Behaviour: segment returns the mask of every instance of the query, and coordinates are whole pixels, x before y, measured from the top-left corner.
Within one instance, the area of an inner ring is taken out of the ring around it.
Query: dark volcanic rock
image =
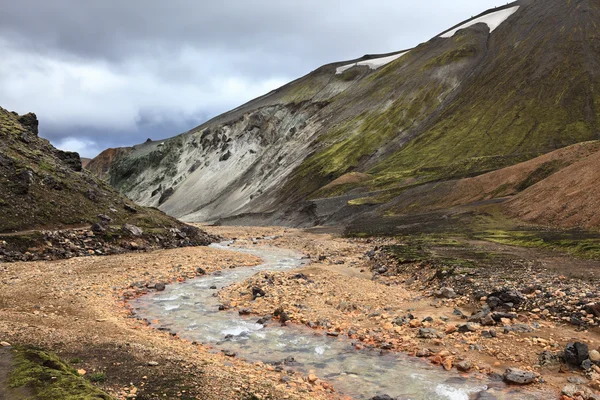
[[[55,153],[58,158],[62,161],[72,170],[76,172],[82,172],[82,164],[81,159],[78,153],[59,150]]]
[[[534,382],[538,377],[536,373],[521,370],[514,368],[510,368],[506,370],[506,371],[503,377],[505,382],[513,384],[529,384]]]
[[[583,362],[589,358],[589,349],[587,345],[583,343],[579,342],[573,343],[568,343],[564,351],[564,360],[569,364],[577,367],[581,367]]]
[[[254,300],[259,297],[264,297],[266,293],[265,292],[262,288],[258,287],[253,287],[252,292],[253,300]]]
[[[171,187],[164,191],[159,199],[158,204],[161,205],[165,202],[174,194],[175,190]]]
[[[18,117],[18,121],[33,134],[38,135],[38,132],[39,122],[35,113],[29,113]]]

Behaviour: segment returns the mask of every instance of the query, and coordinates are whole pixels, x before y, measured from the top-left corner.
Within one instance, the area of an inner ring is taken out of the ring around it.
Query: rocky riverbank
[[[109,217],[100,214],[100,221],[87,228],[33,231],[16,234],[0,234],[0,263],[5,262],[50,260],[67,259],[75,257],[114,255],[135,251],[149,251],[194,246],[205,246],[220,239],[195,227],[183,224],[179,227],[143,229],[135,225],[127,224],[120,226],[111,226]]]
[[[439,259],[401,255],[393,251],[398,244],[386,239],[332,239],[326,235],[309,238],[299,234],[288,234],[269,241],[260,240],[261,235],[273,235],[272,231],[252,231],[260,239],[238,240],[237,245],[259,246],[270,245],[302,249],[315,262],[305,270],[286,273],[262,274],[220,292],[224,306],[239,309],[244,313],[273,316],[274,323],[301,323],[332,337],[346,335],[355,340],[356,348],[372,347],[387,351],[401,351],[427,359],[447,370],[455,368],[462,372],[478,371],[516,385],[531,384],[532,390],[550,390],[567,398],[595,399],[600,388],[600,366],[597,358],[600,338],[596,329],[597,320],[593,313],[597,290],[593,283],[563,276],[547,270],[535,270],[535,264],[516,273],[528,260],[508,263],[512,270],[500,261],[495,269],[483,268],[486,272],[474,273],[474,266],[458,261],[441,263]]]
[[[548,391],[564,399],[595,399],[599,381],[597,353],[600,340],[592,313],[580,317],[586,324],[573,324],[554,310],[580,311],[576,294],[594,292],[592,281],[585,285],[577,279],[538,272],[535,264],[520,274],[497,263],[497,270],[468,275],[459,271],[470,266],[462,261],[459,268],[440,268],[438,261],[410,260],[389,248],[400,244],[388,239],[345,239],[323,234],[277,228],[207,227],[210,234],[235,239],[239,246],[275,246],[303,252],[313,263],[302,269],[290,272],[262,273],[218,293],[223,307],[261,316],[265,324],[303,324],[332,339],[349,335],[357,348],[373,348],[382,352],[399,351],[420,357],[444,369],[479,372],[509,383],[507,391],[525,389],[546,399]],[[86,379],[103,375],[103,381],[94,383],[115,398],[153,398],[251,399],[340,399],[319,371],[291,376],[276,366],[248,362],[213,349],[179,339],[176,332],[154,330],[127,309],[127,300],[206,273],[261,263],[255,257],[203,247],[188,247],[178,249],[131,253],[101,257],[80,257],[66,260],[4,263],[0,267],[0,340],[16,345],[37,345],[53,351],[83,373]],[[546,303],[560,299],[560,307],[542,309],[538,300],[559,290],[566,295],[549,297]],[[542,286],[529,293],[518,281]],[[580,291],[567,290],[569,285]]]

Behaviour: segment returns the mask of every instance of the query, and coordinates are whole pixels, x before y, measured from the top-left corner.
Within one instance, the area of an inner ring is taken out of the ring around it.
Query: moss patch
[[[25,387],[33,389],[35,393],[35,399],[42,400],[112,400],[113,398],[93,386],[66,363],[62,361],[55,355],[37,348],[29,347],[19,347],[14,350],[14,357],[15,367],[9,379],[9,385],[14,388]]]
[[[600,260],[600,234],[594,232],[574,231],[545,231],[523,230],[490,230],[476,234],[476,238],[503,244],[522,247],[546,249],[569,254],[580,258]]]

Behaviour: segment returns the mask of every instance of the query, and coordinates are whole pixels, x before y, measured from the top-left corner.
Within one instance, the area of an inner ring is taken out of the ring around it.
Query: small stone
[[[86,374],[88,372],[84,369],[78,369],[77,372],[80,376],[82,376]]]
[[[460,371],[464,372],[468,372],[473,369],[474,365],[472,361],[468,359],[466,359],[456,364],[457,369]]]
[[[158,366],[159,364],[158,362],[154,361],[150,361],[146,364],[149,366]]]
[[[513,384],[521,384],[521,385],[533,383],[538,377],[536,373],[521,370],[514,368],[508,368],[503,376],[505,382]]]
[[[597,351],[597,350],[593,350],[589,352],[589,358],[592,362],[596,363],[600,362],[600,352]]]
[[[438,335],[437,334],[436,330],[429,328],[420,328],[417,337],[419,338],[430,339],[437,338]]]
[[[318,379],[318,377],[314,374],[309,374],[308,377],[308,381],[311,383],[315,383]]]
[[[449,287],[444,287],[435,293],[436,297],[443,298],[452,299],[457,297],[457,295],[454,289]]]
[[[426,348],[422,349],[421,349],[416,352],[416,357],[422,357],[420,358],[427,357],[428,357],[432,355],[431,351],[428,349],[424,349]]]
[[[155,285],[155,289],[158,291],[164,291],[166,289],[166,285],[163,283],[156,283]]]
[[[11,347],[11,344],[7,342],[3,341],[0,342],[0,347]]]

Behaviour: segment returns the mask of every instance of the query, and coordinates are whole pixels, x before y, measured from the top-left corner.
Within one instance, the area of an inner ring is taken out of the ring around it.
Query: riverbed
[[[262,271],[279,271],[300,268],[308,263],[302,255],[290,250],[263,247],[249,248],[235,247],[233,242],[211,245],[215,248],[260,256],[265,261],[256,267],[227,269],[199,278],[175,285],[169,285],[165,291],[151,294],[140,298],[131,303],[139,317],[156,321],[155,328],[173,332],[185,339],[210,346],[231,356],[236,356],[252,362],[261,361],[282,370],[292,370],[306,374],[312,373],[333,384],[337,391],[358,400],[369,399],[377,395],[386,394],[398,399],[447,400],[494,399],[517,399],[521,400],[538,399],[539,395],[507,387],[501,382],[473,374],[463,376],[455,372],[444,371],[419,359],[396,353],[383,353],[378,350],[356,350],[351,339],[345,336],[333,338],[303,326],[282,326],[275,320],[263,324],[257,322],[260,316],[242,316],[236,311],[221,311],[217,292],[224,287],[244,280]]]

